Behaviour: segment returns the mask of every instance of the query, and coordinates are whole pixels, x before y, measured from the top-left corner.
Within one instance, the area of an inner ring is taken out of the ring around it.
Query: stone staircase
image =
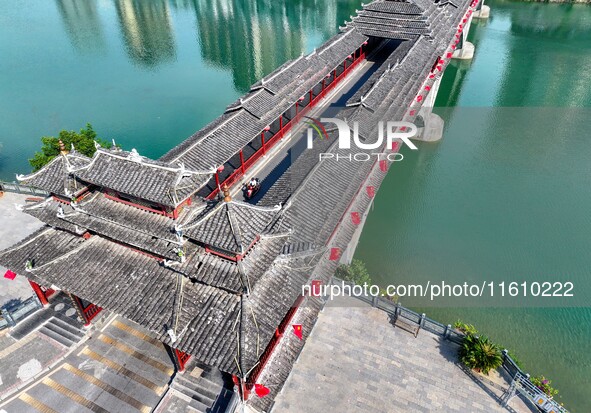
[[[40,333],[44,334],[52,339],[69,348],[80,341],[84,337],[85,333],[81,328],[78,322],[62,314],[57,313],[47,321],[39,330]]]
[[[228,380],[224,378],[221,372],[213,370],[204,370],[199,377],[194,377],[187,373],[183,374],[177,374],[170,387],[191,399],[189,406],[197,412],[206,413],[221,413],[225,412],[232,398],[233,391],[229,389]]]

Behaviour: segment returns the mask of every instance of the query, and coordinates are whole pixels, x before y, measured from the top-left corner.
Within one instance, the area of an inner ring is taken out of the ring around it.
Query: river
[[[591,254],[589,249],[591,189],[586,185],[591,170],[587,111],[591,104],[591,7],[488,0],[492,18],[472,25],[470,39],[477,47],[473,62],[454,62],[446,71],[435,110],[447,121],[443,141],[433,144],[420,144],[418,153],[405,152],[405,160],[393,167],[377,196],[356,254],[367,263],[374,280],[382,285],[408,283],[416,281],[535,280],[558,275],[572,279],[586,302]],[[259,0],[32,0],[0,3],[0,179],[13,180],[15,173],[29,172],[27,160],[40,145],[39,137],[56,133],[61,129],[78,129],[90,121],[100,136],[156,158],[217,116],[256,81],[286,60],[311,51],[335,33],[361,3],[356,0],[294,0],[283,2]],[[459,318],[475,324],[484,333],[514,351],[532,374],[547,374],[560,390],[565,404],[574,412],[591,412],[588,384],[591,380],[591,309],[583,307],[553,307],[519,308],[514,305],[460,308],[401,300],[407,305],[419,305],[429,316],[447,323]]]

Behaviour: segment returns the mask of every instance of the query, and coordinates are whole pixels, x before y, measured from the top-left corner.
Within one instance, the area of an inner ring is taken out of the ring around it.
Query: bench
[[[36,203],[44,200],[42,199],[44,198],[34,197],[27,197],[25,200],[25,202],[32,203]]]
[[[406,320],[400,316],[401,315],[397,316],[395,321],[394,324],[395,327],[398,327],[409,332],[413,334],[415,338],[417,337],[420,329],[420,325],[415,323],[414,322],[410,320]]]

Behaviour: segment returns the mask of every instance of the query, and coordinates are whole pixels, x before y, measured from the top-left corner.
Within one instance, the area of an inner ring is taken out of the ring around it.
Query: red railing
[[[187,363],[191,357],[192,356],[179,350],[175,348],[175,353],[178,361],[179,367],[179,371],[183,372]]]
[[[95,318],[102,310],[102,308],[94,304],[90,304],[90,305],[83,309],[83,313],[86,320],[86,325],[90,324],[90,323],[94,317]]]
[[[261,356],[259,363],[252,371],[246,381],[245,398],[248,398],[249,391],[251,391],[259,376],[272,354],[292,320],[297,310],[305,298],[304,296],[300,296],[295,302],[283,319],[279,326],[276,330],[274,335]]]
[[[324,86],[325,80],[322,81],[322,90],[315,96],[313,96],[313,88],[303,95],[309,99],[308,104],[300,107],[298,101],[296,104],[296,115],[285,124],[281,126],[280,130],[275,133],[266,141],[265,141],[257,151],[250,156],[247,160],[243,161],[243,157],[241,155],[241,165],[232,172],[224,181],[220,182],[218,187],[213,189],[211,193],[205,198],[212,199],[218,194],[220,188],[224,183],[230,186],[237,182],[254,164],[257,160],[265,154],[267,150],[273,147],[294,125],[298,123],[301,119],[308,111],[319,103],[332,89],[344,79],[359,62],[365,59],[365,53],[362,48],[357,50],[343,62],[343,71],[337,75],[337,68],[333,69],[326,77],[331,79],[330,84]],[[285,119],[285,113],[281,115]],[[341,70],[339,65],[338,70]]]

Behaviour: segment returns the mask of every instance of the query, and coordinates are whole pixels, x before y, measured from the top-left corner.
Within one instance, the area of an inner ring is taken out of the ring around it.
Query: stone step
[[[54,324],[67,331],[78,338],[79,339],[81,339],[85,336],[85,332],[83,331],[75,325],[73,325],[73,322],[56,317],[55,317],[51,319],[50,318],[50,323]]]
[[[189,404],[189,408],[190,406],[195,411],[201,413],[209,413],[209,406],[207,406],[204,404],[196,400],[192,400]]]
[[[45,326],[40,329],[39,328],[39,332],[47,336],[61,344],[69,348],[70,347],[74,344],[74,342],[68,338],[47,328],[46,326]]]
[[[189,397],[194,401],[198,402],[194,408],[202,407],[206,409],[210,408],[213,404],[216,398],[218,393],[213,392],[200,386],[196,385],[192,382],[187,380],[178,379],[182,376],[177,376],[170,387]],[[221,391],[221,388],[218,390]]]
[[[64,337],[73,343],[77,343],[81,337],[69,331],[69,330],[54,322],[54,319],[52,319],[42,327],[45,329],[50,330],[53,332]]]

